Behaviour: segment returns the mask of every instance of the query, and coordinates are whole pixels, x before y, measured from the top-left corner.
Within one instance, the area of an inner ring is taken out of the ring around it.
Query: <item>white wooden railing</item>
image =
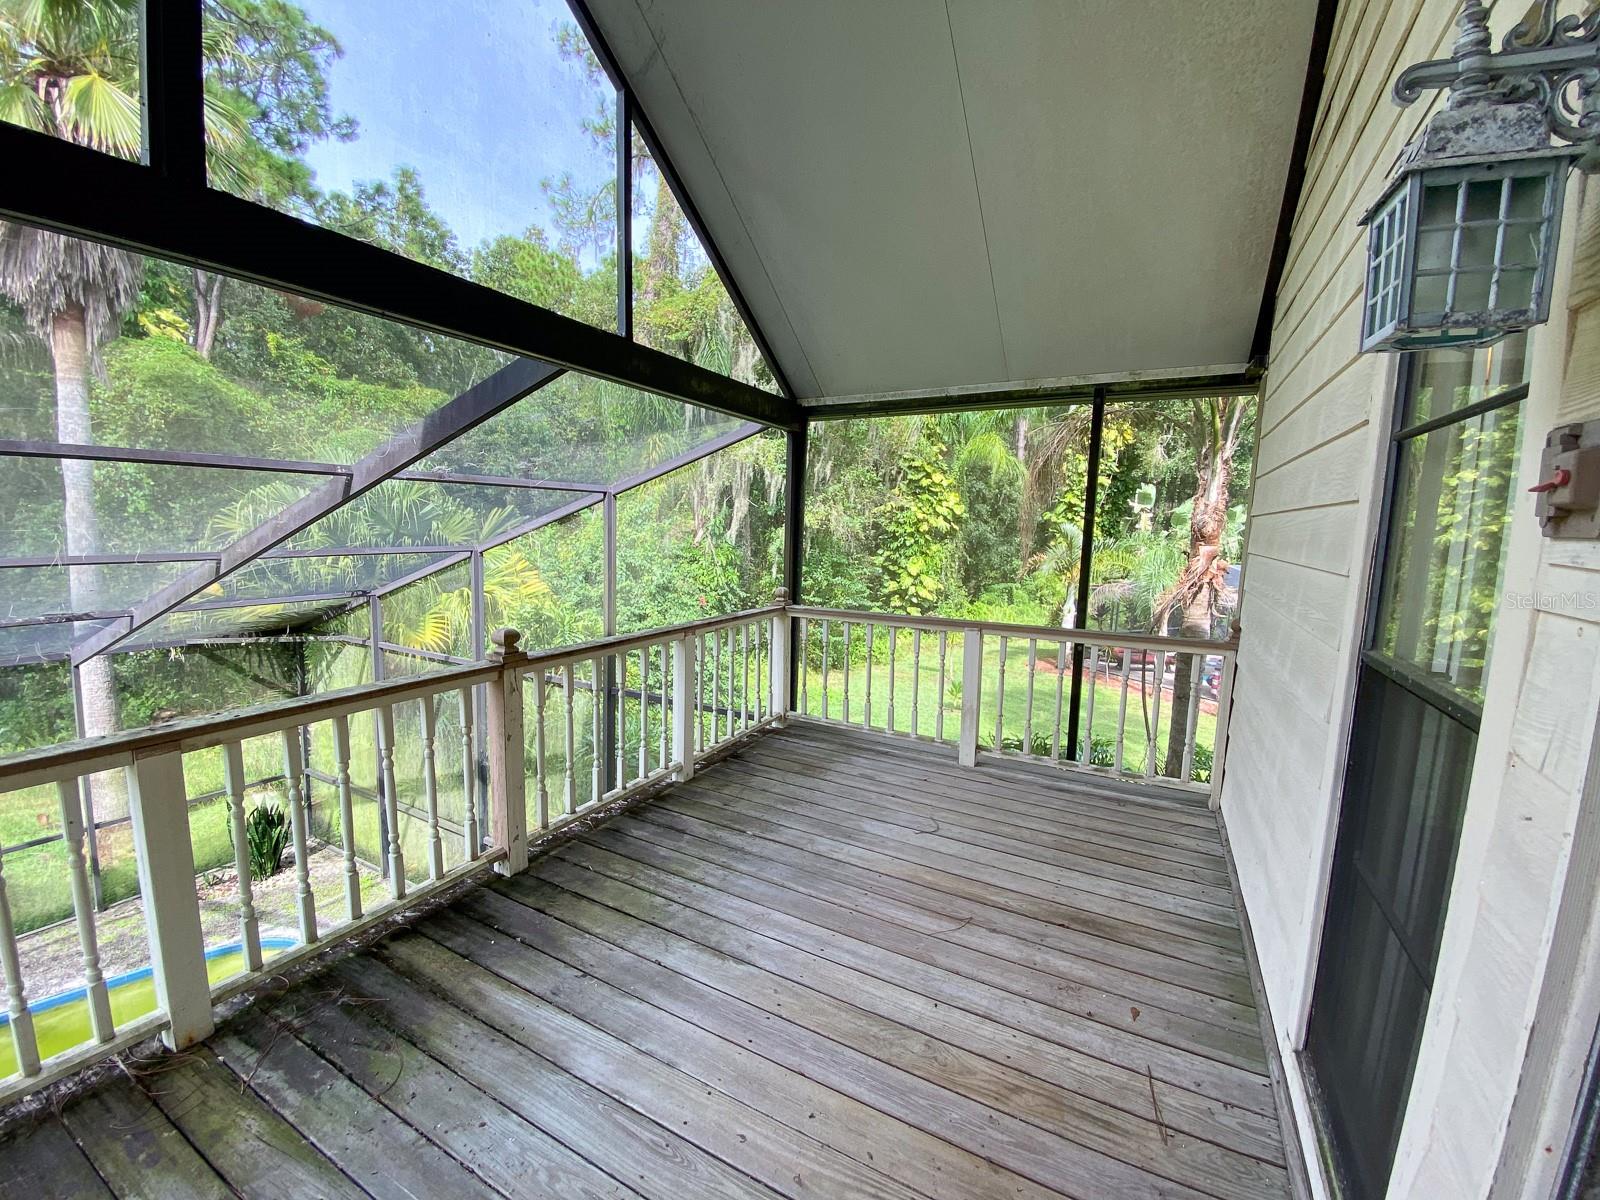
[[[18,1071],[0,1082],[1,1104],[156,1033],[173,1049],[192,1044],[212,1032],[214,1006],[319,949],[327,940],[351,935],[484,869],[514,874],[527,866],[530,838],[668,779],[692,776],[697,762],[779,721],[786,715],[788,622],[781,603],[762,609],[549,652],[523,653],[513,629],[494,634],[495,653],[484,663],[43,749],[0,761],[0,793],[52,786],[58,795],[91,1035],[89,1042],[42,1060],[24,962],[6,898],[4,860],[0,857],[0,971],[6,991],[7,1030]],[[102,964],[85,850],[81,781],[110,773],[125,779],[156,1008],[130,1021],[116,1022]],[[243,970],[214,984],[209,977],[184,766],[187,756],[221,753],[237,883],[237,935]],[[294,948],[266,957],[252,885],[246,824],[245,744],[266,737],[282,743],[284,806],[288,811],[293,851]],[[310,788],[329,777],[337,799],[337,830],[326,847],[312,844]],[[376,797],[380,852],[361,857],[356,795]],[[318,895],[310,875],[313,854],[323,850],[340,857],[337,892]],[[446,762],[435,744],[440,714],[450,705],[463,750],[458,760]],[[313,772],[305,749],[314,728],[333,750],[332,774]],[[373,761],[354,771],[352,731],[358,721],[371,721]],[[399,749],[420,751],[417,778],[400,787],[395,758]],[[474,745],[475,700],[483,704],[487,794]],[[364,901],[362,883],[382,872],[385,895],[376,904]],[[460,794],[458,821],[441,814],[441,790]]]
[[[999,756],[1215,795],[1223,764],[1234,652],[1229,644],[791,606],[781,591],[771,607],[529,655],[514,630],[498,630],[489,660],[423,675],[52,747],[0,760],[0,793],[53,788],[59,805],[90,1035],[85,1044],[42,1058],[0,856],[0,967],[17,1073],[0,1081],[1,1104],[157,1032],[174,1049],[210,1034],[216,1005],[308,955],[486,869],[514,874],[528,866],[530,839],[665,781],[690,778],[701,761],[793,716],[953,745],[962,765]],[[79,794],[85,780],[124,777],[156,1003],[153,1012],[118,1022],[101,962]],[[214,983],[209,979],[185,765],[199,755],[220,755],[236,880],[234,919],[241,970]],[[286,938],[267,956],[249,860],[246,797],[265,782],[282,790],[294,852]],[[247,743],[259,759],[263,738],[282,751],[282,774],[250,780],[245,771]],[[319,891],[311,867],[317,854],[333,864]],[[323,799],[323,837],[314,828],[313,787]],[[1076,674],[1080,699],[1075,727],[1071,702]],[[364,844],[357,828],[369,817],[374,828]],[[328,748],[320,770],[312,746]]]
[[[1026,760],[1116,779],[1206,794],[1214,801],[1220,791],[1235,660],[1234,643],[792,606],[796,717],[953,745],[965,766],[990,756]],[[1072,696],[1080,697],[1074,722]]]

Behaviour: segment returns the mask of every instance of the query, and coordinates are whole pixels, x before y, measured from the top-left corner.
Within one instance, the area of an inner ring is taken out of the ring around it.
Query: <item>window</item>
[[[215,0],[206,6],[207,75],[214,118],[207,154],[212,185],[605,329],[616,329],[618,258],[615,210],[615,92],[563,0],[475,0],[444,6],[420,0],[306,0],[297,7]]]
[[[136,3],[101,0],[79,4],[7,4],[0,11],[0,119],[123,158],[138,159],[142,149],[140,57],[140,6]]]

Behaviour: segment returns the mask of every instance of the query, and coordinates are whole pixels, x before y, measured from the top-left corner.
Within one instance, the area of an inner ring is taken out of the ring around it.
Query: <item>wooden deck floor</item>
[[[804,725],[763,738],[653,802],[560,848],[515,880],[499,881],[231,1022],[205,1046],[136,1081],[122,1077],[0,1143],[0,1194],[23,1196],[471,1197],[475,1196],[768,1197],[1285,1197],[1289,1188],[1258,1022],[1217,827],[1203,807],[1119,797],[1002,764],[962,772],[943,750]]]

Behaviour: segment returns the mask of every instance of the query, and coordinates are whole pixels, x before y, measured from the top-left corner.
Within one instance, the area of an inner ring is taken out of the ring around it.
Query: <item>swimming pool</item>
[[[85,987],[79,987],[30,1003],[40,1057],[45,1059],[93,1039]],[[121,1026],[153,1011],[157,1004],[151,968],[145,967],[106,979],[114,1025]],[[212,985],[241,972],[245,966],[242,946],[238,942],[206,951],[207,972]],[[15,1048],[9,1028],[9,1014],[0,1013],[0,1080],[17,1071]],[[299,944],[294,939],[263,936],[261,946],[265,958]]]

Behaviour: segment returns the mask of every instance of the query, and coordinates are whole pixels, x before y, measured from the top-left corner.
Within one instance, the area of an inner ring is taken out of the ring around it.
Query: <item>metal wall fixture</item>
[[[1391,351],[1485,345],[1547,321],[1567,170],[1600,171],[1600,9],[1583,18],[1557,15],[1559,0],[1542,0],[1536,12],[1506,34],[1499,52],[1493,51],[1483,0],[1466,0],[1458,19],[1460,33],[1450,58],[1415,63],[1397,77],[1393,94],[1397,105],[1411,105],[1427,90],[1449,89],[1449,100],[1403,151],[1388,189],[1360,220],[1369,231],[1361,349]]]

